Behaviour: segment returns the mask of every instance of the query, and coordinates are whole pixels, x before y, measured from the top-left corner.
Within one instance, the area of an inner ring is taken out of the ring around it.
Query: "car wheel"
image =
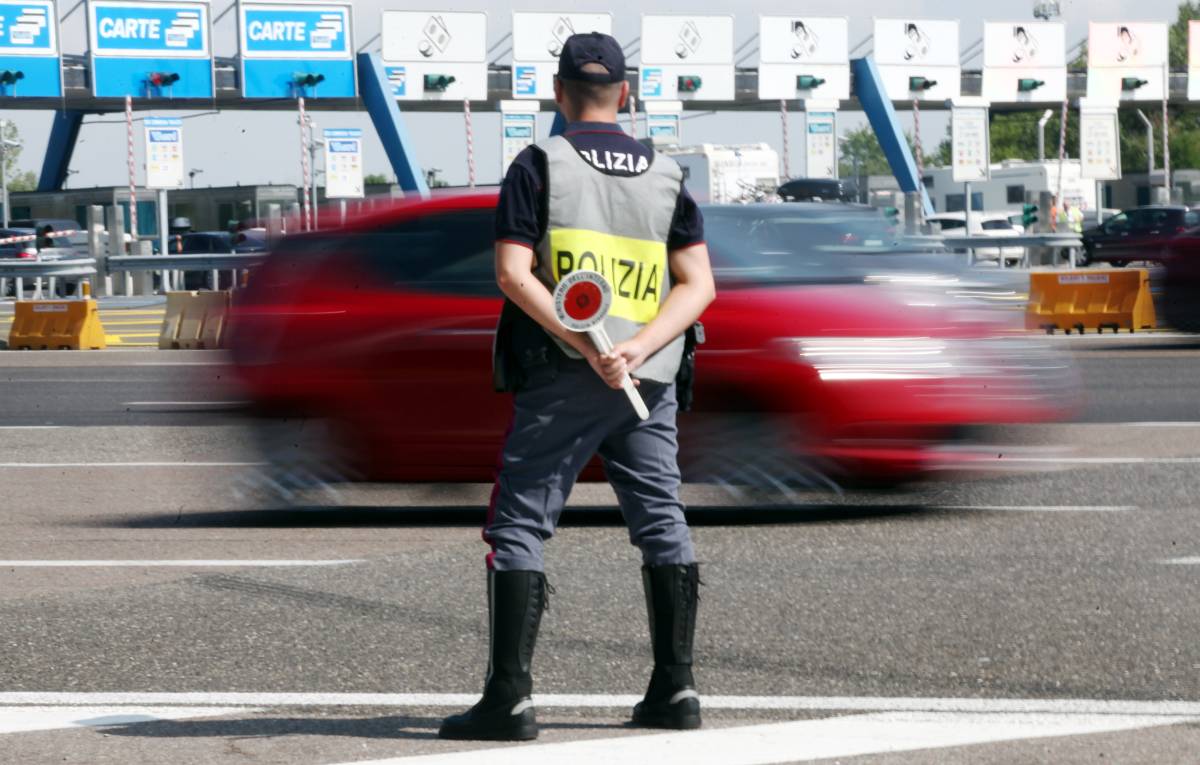
[[[329,420],[296,417],[255,421],[254,434],[263,464],[245,474],[234,489],[240,498],[257,506],[275,509],[297,509],[321,507],[337,507],[344,504],[339,485],[357,480],[359,474],[352,466],[352,460],[335,423]]]
[[[1085,267],[1091,265],[1092,261],[1092,256],[1090,251],[1085,248],[1076,253],[1076,265],[1080,267]]]

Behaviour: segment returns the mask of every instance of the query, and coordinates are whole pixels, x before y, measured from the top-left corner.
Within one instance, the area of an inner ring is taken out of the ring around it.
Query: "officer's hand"
[[[589,355],[589,361],[593,368],[606,384],[615,389],[621,389],[622,380],[629,371],[624,355],[612,354],[605,354]]]
[[[631,373],[638,369],[645,361],[649,354],[648,349],[644,343],[635,338],[616,343],[612,352],[613,355],[623,357],[626,365],[627,371]]]

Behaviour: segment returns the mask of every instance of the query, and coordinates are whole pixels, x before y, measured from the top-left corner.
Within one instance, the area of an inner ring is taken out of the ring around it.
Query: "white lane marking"
[[[1018,512],[1120,512],[1135,511],[1140,509],[1136,506],[1090,506],[1082,505],[1078,506],[1066,505],[1056,506],[1050,505],[1038,506],[996,505],[980,505],[976,506],[931,506],[930,509],[964,511],[995,511]]]
[[[318,559],[314,560],[294,559],[199,559],[121,560],[0,560],[0,568],[27,568],[110,567],[302,567],[342,566],[366,562],[365,559]]]
[[[43,425],[28,425],[26,426],[0,426],[0,430],[48,430],[61,428],[63,426]]]
[[[1200,457],[1136,457],[1132,456],[1116,457],[1078,457],[1063,456],[1059,457],[1025,457],[1003,458],[995,460],[996,463],[1027,463],[1050,464],[1190,464],[1200,463]]]
[[[1176,427],[1185,428],[1191,428],[1200,427],[1200,421],[1144,421],[1142,422],[1123,422],[1118,424],[1124,427],[1143,427],[1166,428]],[[1102,426],[1103,423],[1096,423]]]
[[[130,407],[225,407],[246,406],[252,402],[246,401],[134,401],[132,402],[124,402],[120,405]]]
[[[1165,565],[1200,565],[1200,557],[1180,557],[1182,558],[1166,559],[1158,562]]]
[[[109,384],[136,383],[151,383],[162,382],[158,379],[133,377],[123,378],[52,378],[28,378],[15,377],[1,380],[0,383],[4,383],[17,385],[22,384],[67,384],[84,385],[96,383]]]
[[[169,361],[167,362],[135,362],[129,365],[137,367],[161,367],[184,366],[228,366],[230,362],[214,361]]]
[[[1189,722],[1195,718],[1171,719],[1133,716],[1037,715],[890,712],[679,733],[667,733],[464,751],[359,762],[354,765],[455,765],[485,762],[495,765],[548,765],[569,762],[573,765],[610,765],[614,762],[652,762],[662,764],[760,765],[882,753],[962,746],[993,742],[1101,733]]]
[[[263,462],[68,462],[57,463],[47,462],[0,462],[0,469],[41,468],[173,468],[196,467],[260,467],[268,464]]]
[[[734,696],[701,694],[701,702],[704,709],[743,710],[882,712],[887,711],[965,713],[1112,715],[1178,717],[1200,717],[1200,701],[1144,701],[1136,700],[877,697]],[[0,709],[5,705],[134,705],[348,707],[352,706],[408,708],[419,707],[454,707],[479,701],[479,693],[429,693],[241,692],[38,692],[0,692]],[[533,701],[538,708],[630,708],[643,698],[639,695],[577,694],[534,694]]]
[[[248,710],[243,707],[230,708],[210,707],[167,707],[55,706],[26,706],[20,707],[0,708],[0,734],[6,734],[78,727],[100,727],[159,721],[218,716],[234,714],[245,714]]]

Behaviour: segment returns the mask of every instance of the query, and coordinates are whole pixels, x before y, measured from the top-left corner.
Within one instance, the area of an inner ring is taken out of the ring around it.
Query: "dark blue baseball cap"
[[[617,83],[625,81],[626,71],[624,54],[618,42],[611,36],[597,32],[571,35],[565,42],[559,58],[559,65],[557,76],[562,80],[571,80],[598,83]],[[583,66],[593,63],[599,64],[605,68],[607,72],[591,71],[584,71]]]

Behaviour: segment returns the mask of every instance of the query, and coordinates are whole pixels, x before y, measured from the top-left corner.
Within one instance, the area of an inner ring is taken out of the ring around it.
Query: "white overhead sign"
[[[690,15],[642,15],[639,94],[643,100],[734,100],[734,92],[733,17],[729,15],[698,16]]]
[[[956,98],[960,95],[961,81],[960,67],[959,24],[957,20],[874,19],[874,55],[889,98],[894,101],[930,100],[941,101]],[[923,81],[937,83],[926,89],[913,89]]]
[[[146,170],[146,187],[153,189],[169,189],[182,188],[184,181],[184,165],[182,145],[182,121],[178,118],[146,117],[144,121],[145,135]]]
[[[383,63],[395,97],[400,100],[486,100],[488,95],[487,82],[487,15],[481,12],[405,11],[383,11],[381,34]]]
[[[1091,22],[1089,26],[1088,51],[1088,98],[1100,102],[1162,100],[1166,92],[1168,41],[1168,24],[1156,22],[1131,22],[1103,23]]]
[[[326,180],[325,193],[327,198],[364,198],[364,178],[362,156],[362,129],[352,129],[324,129],[323,134],[325,145],[325,174]]]
[[[512,24],[513,68],[513,98],[553,100],[553,79],[563,44],[572,34],[594,32],[612,35],[612,16],[608,13],[564,13],[514,12]]]
[[[991,102],[1060,103],[1067,98],[1066,47],[1065,24],[1053,22],[1020,22],[986,22],[984,26],[984,61],[982,95]]]
[[[520,152],[537,140],[537,115],[540,107],[536,102],[507,100],[501,102],[501,177],[505,175],[512,162]]]
[[[1200,21],[1191,20],[1188,26],[1188,100],[1200,100]]]
[[[990,176],[990,146],[988,112],[987,106],[971,104],[954,104],[951,111],[952,173],[952,180],[957,183],[968,183],[988,180]]]
[[[1100,107],[1092,107],[1081,105],[1080,116],[1080,143],[1081,173],[1082,177],[1098,180],[1115,180],[1121,178],[1121,163],[1118,116],[1116,106]]]
[[[766,100],[819,99],[848,99],[850,95],[848,19],[792,16],[759,16],[759,97]],[[823,81],[817,85],[812,78]]]
[[[838,175],[838,159],[836,125],[836,111],[810,111],[806,112],[806,176],[810,178],[836,179]]]

